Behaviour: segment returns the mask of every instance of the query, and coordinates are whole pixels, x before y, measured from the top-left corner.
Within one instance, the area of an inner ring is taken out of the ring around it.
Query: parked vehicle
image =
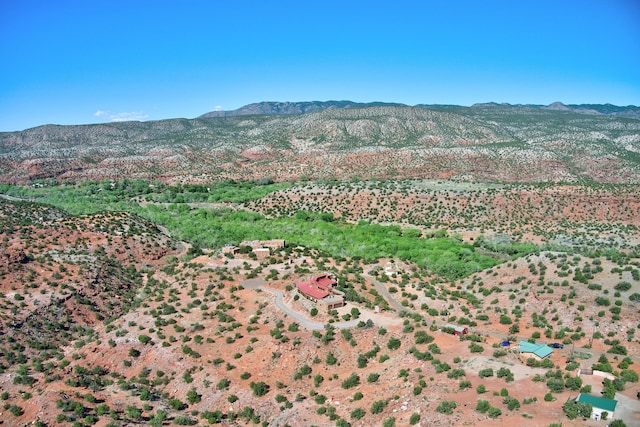
[[[564,345],[560,343],[554,343],[550,344],[550,347],[557,349],[563,349],[564,347]]]

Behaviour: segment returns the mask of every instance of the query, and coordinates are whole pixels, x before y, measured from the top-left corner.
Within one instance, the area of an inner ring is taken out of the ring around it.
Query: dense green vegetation
[[[290,217],[267,218],[259,214],[235,208],[235,204],[258,198],[289,185],[252,182],[228,182],[206,185],[187,185],[175,187],[138,180],[124,180],[120,182],[90,182],[75,186],[45,186],[37,188],[17,187],[6,185],[0,186],[0,192],[56,206],[77,215],[116,210],[132,212],[168,229],[174,237],[202,248],[219,248],[226,244],[237,244],[244,240],[269,239],[284,239],[291,244],[318,249],[334,257],[360,257],[369,262],[374,262],[379,258],[391,256],[416,263],[420,267],[434,272],[448,279],[464,277],[495,265],[501,262],[494,257],[476,252],[474,247],[447,236],[444,231],[427,238],[420,237],[420,232],[412,228],[405,229],[398,226],[384,226],[364,221],[354,224],[335,220],[332,214],[301,211]],[[518,256],[536,250],[534,245],[504,248],[504,252],[512,256]],[[215,204],[199,207],[188,203],[214,203],[231,202],[224,205]],[[142,201],[154,201],[157,203],[139,203]]]
[[[593,249],[588,257],[575,252],[548,251],[508,234],[477,234],[471,246],[442,224],[403,226],[345,219],[336,209],[320,209],[322,203],[292,206],[276,190],[289,187],[307,200],[316,197],[319,185],[272,184],[267,181],[175,186],[126,179],[120,182],[95,182],[74,186],[0,187],[0,192],[38,202],[0,202],[0,226],[7,234],[0,247],[18,261],[0,266],[12,291],[0,296],[10,327],[0,330],[0,372],[13,375],[12,387],[1,395],[7,415],[16,419],[31,412],[30,399],[53,382],[63,382],[68,395],[60,394],[56,424],[92,425],[109,416],[112,424],[131,423],[194,425],[201,419],[213,423],[268,424],[274,413],[295,417],[309,409],[339,427],[358,421],[368,425],[393,426],[401,396],[384,392],[393,381],[406,383],[417,402],[443,383],[448,388],[435,410],[436,416],[456,418],[471,410],[454,400],[457,389],[495,398],[477,400],[474,416],[496,418],[517,413],[528,419],[527,405],[540,401],[560,403],[568,393],[592,391],[571,373],[588,362],[592,340],[599,340],[609,348],[592,367],[617,376],[604,382],[604,397],[613,397],[640,377],[632,365],[638,324],[623,330],[618,322],[637,309],[638,253]],[[292,276],[308,274],[311,269],[332,270],[351,305],[349,312],[309,308],[309,317],[326,322],[323,330],[308,331],[302,322],[271,314],[270,294],[241,288],[236,281],[248,277],[265,277],[297,299]],[[520,361],[538,370],[532,380],[549,389],[535,396],[509,396],[510,383],[520,380],[506,367],[478,367],[475,373],[468,362],[476,353],[501,359],[512,352],[482,333],[498,322],[508,327],[511,341],[520,333],[534,340],[558,341],[571,348],[570,364],[557,365],[550,359]],[[245,245],[238,255],[214,256],[218,268],[191,260],[203,248],[216,249],[226,243],[272,238],[286,238],[288,246],[259,261]],[[376,304],[388,311],[395,300],[403,326],[378,325],[368,315]],[[89,327],[70,310],[61,310],[62,298],[105,321],[106,329]],[[194,243],[187,256],[163,255],[173,242],[153,225],[164,225],[174,237]],[[445,321],[474,328],[453,352],[439,348],[454,330]],[[182,362],[178,369],[145,365],[161,347],[164,355]],[[407,259],[418,266],[397,264],[392,274],[369,264],[387,257]],[[272,198],[290,210],[256,213],[253,202]],[[354,392],[346,405],[331,405],[336,386]],[[284,343],[296,349],[313,348],[315,353],[289,351],[287,364],[280,361]],[[121,355],[108,369],[93,363],[106,355]],[[106,397],[116,393],[131,395],[125,407]],[[272,357],[264,365],[250,366],[259,352]],[[430,280],[420,266],[453,280]],[[391,296],[384,296],[366,274],[385,284]],[[375,394],[357,391],[365,383],[379,385]],[[580,415],[580,408],[568,406],[564,410],[570,420]],[[583,316],[599,328],[595,334],[582,326]],[[358,325],[344,329],[337,322],[361,319]],[[16,322],[32,310],[39,313],[21,325]],[[273,369],[275,375],[261,378],[257,370]],[[413,413],[408,424],[420,424],[420,414]],[[66,214],[63,209],[79,216],[99,212],[83,220]],[[287,262],[305,256],[306,266]],[[389,213],[396,212],[396,204],[387,198]],[[48,331],[36,340],[30,331]],[[73,347],[72,353],[59,351],[57,346]],[[131,308],[139,309],[134,315],[122,317]],[[211,391],[220,397],[211,406]],[[157,270],[151,262],[163,256]],[[459,202],[460,195],[451,193],[450,198]],[[604,283],[605,274],[615,278]]]

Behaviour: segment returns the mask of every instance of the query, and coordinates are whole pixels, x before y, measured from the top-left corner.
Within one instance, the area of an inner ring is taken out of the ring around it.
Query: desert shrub
[[[623,370],[621,373],[621,379],[626,382],[638,382],[639,378],[638,373],[632,370]]]
[[[461,377],[466,375],[465,371],[459,367],[448,372],[447,376],[448,378],[457,379]]]
[[[390,350],[394,350],[398,349],[401,345],[401,340],[397,338],[393,337],[391,338],[390,338],[387,344],[388,349]]]
[[[372,373],[368,375],[367,380],[368,383],[372,383],[377,382],[380,376],[380,374],[376,373]]]
[[[486,368],[479,371],[479,377],[481,378],[490,377],[494,375],[494,371],[493,368]]]
[[[197,403],[201,401],[201,395],[197,393],[196,389],[192,389],[187,392],[186,399],[189,404],[193,404]]]
[[[512,323],[512,319],[508,316],[504,314],[501,314],[499,320],[500,324],[507,325]]]
[[[614,289],[621,292],[628,291],[632,287],[631,283],[630,283],[626,281],[622,281],[620,282],[614,286]]]
[[[491,407],[490,403],[486,400],[482,399],[479,399],[477,402],[476,406],[476,410],[481,413],[486,413]]]
[[[225,390],[229,388],[230,382],[231,381],[226,378],[221,378],[216,385],[216,389],[219,390]]]
[[[520,403],[518,400],[518,399],[512,397],[508,397],[504,399],[503,403],[507,404],[508,409],[510,410],[514,410],[520,407]]]
[[[251,388],[255,396],[259,397],[263,396],[268,393],[269,389],[269,387],[266,383],[262,382],[251,382],[250,384],[250,388]]]
[[[186,408],[186,404],[181,401],[180,400],[175,398],[172,398],[167,401],[167,404],[173,409],[177,411],[178,411],[182,410]]]
[[[342,388],[347,389],[354,387],[360,384],[360,379],[358,375],[354,373],[352,373],[349,377],[342,382]]]
[[[564,382],[562,379],[558,378],[552,378],[547,381],[547,385],[551,392],[555,393],[559,393],[563,391],[565,386]]]
[[[454,409],[458,406],[456,402],[454,401],[442,401],[438,406],[436,409],[436,412],[447,414],[452,414]]]
[[[313,379],[314,381],[314,385],[315,387],[319,387],[322,382],[324,381],[324,377],[322,375],[318,374],[316,375],[315,375]]]
[[[197,424],[197,420],[190,417],[186,415],[178,415],[180,416],[176,416],[173,420],[174,423],[178,425],[195,425]]]
[[[473,342],[469,345],[469,349],[471,353],[480,353],[484,351],[484,348],[480,345],[474,342]]]
[[[495,407],[490,407],[487,413],[487,415],[491,418],[495,418],[499,417],[502,413],[500,409]]]
[[[628,352],[627,349],[624,345],[619,344],[615,344],[611,346],[611,348],[606,352],[609,353],[621,355],[625,355],[626,356]]]
[[[469,389],[472,385],[471,381],[467,380],[464,380],[459,383],[459,389]]]
[[[396,421],[394,417],[389,417],[383,421],[383,427],[395,427],[396,425],[395,421]]]
[[[426,344],[431,343],[434,339],[434,337],[422,330],[417,330],[414,335],[416,344]]]
[[[326,364],[331,366],[336,364],[338,360],[337,359],[333,354],[334,353],[329,352],[326,357]]]
[[[371,410],[370,412],[373,414],[378,414],[382,412],[386,407],[388,402],[386,401],[388,400],[379,400],[372,403]]]
[[[352,419],[359,420],[365,416],[366,414],[366,412],[361,408],[356,408],[351,411],[350,415]]]

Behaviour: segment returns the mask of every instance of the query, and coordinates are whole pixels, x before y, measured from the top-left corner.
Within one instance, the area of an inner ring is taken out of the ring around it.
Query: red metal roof
[[[336,284],[335,280],[330,277],[330,276],[326,274],[324,275],[315,276],[312,280],[316,282],[318,286],[322,288],[327,289],[332,286],[335,286]]]
[[[326,290],[318,288],[313,282],[309,281],[305,281],[297,284],[297,288],[304,293],[309,296],[318,299],[322,299],[329,295],[329,292]]]

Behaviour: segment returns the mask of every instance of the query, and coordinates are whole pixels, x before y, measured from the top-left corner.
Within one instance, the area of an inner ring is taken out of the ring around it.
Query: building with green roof
[[[531,356],[540,360],[544,359],[552,354],[554,350],[550,347],[545,344],[530,343],[530,342],[524,340],[519,342],[519,350],[521,354],[530,354]]]
[[[592,411],[591,418],[598,420],[602,419],[603,412],[607,412],[607,419],[614,419],[615,408],[616,408],[618,402],[614,400],[597,396],[582,393],[574,400],[578,403],[588,404],[592,406]]]

